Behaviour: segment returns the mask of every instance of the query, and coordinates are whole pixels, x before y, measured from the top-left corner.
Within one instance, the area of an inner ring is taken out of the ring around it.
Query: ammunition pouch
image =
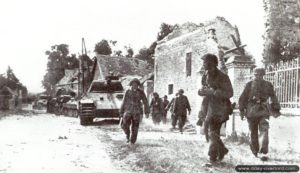
[[[268,105],[266,101],[262,102],[262,100],[250,100],[252,101],[248,102],[246,115],[248,118],[253,117],[269,116],[269,114]]]
[[[266,104],[267,103],[267,99],[257,98],[251,98],[253,99],[249,99],[248,101],[253,103],[260,104]]]

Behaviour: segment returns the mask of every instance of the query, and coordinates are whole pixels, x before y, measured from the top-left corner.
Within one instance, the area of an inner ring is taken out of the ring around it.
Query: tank
[[[41,94],[35,102],[33,106],[33,109],[43,109],[47,108],[48,103],[48,99],[49,101],[51,97],[47,95],[42,94],[42,96]]]
[[[103,80],[93,80],[89,88],[86,93],[78,103],[79,105],[78,113],[80,120],[80,125],[87,125],[92,123],[94,118],[119,118],[119,108],[120,110],[122,100],[124,96],[124,89],[118,76],[108,76]]]
[[[62,114],[66,116],[75,117],[77,118],[78,116],[78,102],[76,101],[74,97],[73,96],[70,100],[65,103],[63,103]]]
[[[69,95],[60,95],[56,97],[56,101],[54,107],[54,113],[57,115],[62,115],[65,113],[63,112],[64,108],[63,105],[69,101],[70,101],[72,97]]]
[[[53,113],[56,115],[64,115],[73,117],[77,117],[77,103],[75,100],[75,98],[70,95],[61,95],[54,97],[49,100],[47,104],[47,113]]]

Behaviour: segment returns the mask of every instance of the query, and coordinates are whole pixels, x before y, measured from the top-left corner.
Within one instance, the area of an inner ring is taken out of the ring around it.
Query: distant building
[[[75,93],[77,96],[78,90],[78,77],[79,73],[78,69],[67,69],[66,68],[64,77],[56,84],[56,88],[55,89],[56,93],[60,90],[64,90],[66,91]]]
[[[10,88],[6,86],[5,86],[1,89],[0,90],[0,110],[10,110],[15,109],[19,107],[19,104],[21,104],[20,100],[18,96],[18,92],[16,89],[15,91]]]
[[[219,69],[229,74],[231,80],[235,88],[235,98],[240,94],[239,91],[245,84],[238,84],[237,81],[240,80],[244,83],[243,79],[237,79],[242,75],[250,73],[249,67],[254,64],[244,56],[244,49],[242,48],[234,50],[237,46],[234,42],[233,36],[237,44],[241,43],[238,29],[232,25],[222,17],[218,17],[213,20],[199,25],[192,23],[186,23],[180,26],[177,26],[172,33],[165,37],[162,41],[158,42],[155,52],[154,81],[154,91],[159,93],[160,96],[167,95],[172,98],[179,89],[183,89],[188,97],[192,108],[193,117],[195,118],[200,108],[202,98],[196,94],[198,90],[201,86],[201,77],[204,71],[201,58],[205,53],[212,53],[218,56],[219,60]]]

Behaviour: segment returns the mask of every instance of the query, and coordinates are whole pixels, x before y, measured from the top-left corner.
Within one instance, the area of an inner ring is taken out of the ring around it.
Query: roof
[[[10,88],[6,86],[5,86],[0,90],[2,94],[4,91],[5,91],[12,95],[18,96],[16,95],[18,95],[17,91],[14,91]]]
[[[202,42],[206,42],[208,34],[208,30],[212,29],[216,31],[217,44],[218,43],[220,48],[222,48],[224,52],[225,51],[236,47],[233,40],[231,36],[232,35],[234,36],[237,42],[241,42],[240,37],[239,31],[237,27],[230,24],[225,18],[221,17],[217,17],[213,19],[199,24],[198,25],[190,22],[185,23],[181,25],[175,25],[174,30],[169,34],[162,40],[158,42],[158,48],[163,45],[167,45],[168,46],[173,43],[176,42],[184,40],[187,38],[192,37],[196,37],[200,36],[198,40],[202,40]],[[237,50],[232,53],[233,54],[238,55],[242,54]]]
[[[125,86],[129,86],[130,83],[132,79],[137,78],[138,78],[139,80],[140,76],[133,76],[127,75],[129,76],[123,77],[121,79],[122,85]]]
[[[153,68],[149,66],[147,62],[134,58],[121,57],[117,57],[102,55],[98,55],[94,58],[96,58],[95,64],[98,69],[94,70],[94,80],[97,79],[101,79],[106,77],[104,76],[108,76],[111,73],[118,76],[122,77],[131,76],[137,76],[142,77],[146,75],[147,75],[153,71]]]
[[[154,76],[154,72],[153,72],[151,73],[150,73],[144,76],[140,79],[140,81],[142,84],[146,82],[148,80],[153,80]]]
[[[78,83],[77,77],[78,75],[78,69],[74,69],[70,70],[71,69],[67,69],[66,68],[65,73],[64,77],[55,85],[58,86],[65,85],[67,84]]]

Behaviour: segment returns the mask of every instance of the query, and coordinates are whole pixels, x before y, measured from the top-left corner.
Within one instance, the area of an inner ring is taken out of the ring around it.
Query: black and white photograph
[[[300,154],[300,0],[120,0],[11,0],[0,1],[0,173],[218,173],[251,172],[299,172]]]

